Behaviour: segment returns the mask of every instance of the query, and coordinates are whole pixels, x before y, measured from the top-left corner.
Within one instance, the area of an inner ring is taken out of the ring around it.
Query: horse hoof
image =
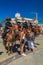
[[[9,55],[12,53],[8,52],[8,56]]]

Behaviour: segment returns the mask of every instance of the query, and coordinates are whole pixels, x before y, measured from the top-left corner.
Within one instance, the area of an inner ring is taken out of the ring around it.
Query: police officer
[[[11,18],[7,18],[6,20],[5,27],[3,34],[3,37],[6,36],[7,32],[9,32],[9,28],[13,26],[12,25],[10,21],[11,21]]]

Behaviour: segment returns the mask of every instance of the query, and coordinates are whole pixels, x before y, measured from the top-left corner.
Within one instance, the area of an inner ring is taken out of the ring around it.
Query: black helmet
[[[7,21],[11,21],[11,18],[7,17],[6,20]]]

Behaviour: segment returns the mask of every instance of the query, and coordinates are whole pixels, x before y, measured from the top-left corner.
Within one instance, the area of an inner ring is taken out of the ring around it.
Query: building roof
[[[14,18],[10,19],[13,20],[11,21],[15,23],[16,22],[26,22],[37,23],[36,20],[35,18],[35,20],[31,18],[26,18],[20,17],[16,19]]]

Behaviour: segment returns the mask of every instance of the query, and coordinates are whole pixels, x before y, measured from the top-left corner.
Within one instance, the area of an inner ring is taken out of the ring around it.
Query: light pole
[[[36,11],[36,22],[38,25],[38,15]]]

